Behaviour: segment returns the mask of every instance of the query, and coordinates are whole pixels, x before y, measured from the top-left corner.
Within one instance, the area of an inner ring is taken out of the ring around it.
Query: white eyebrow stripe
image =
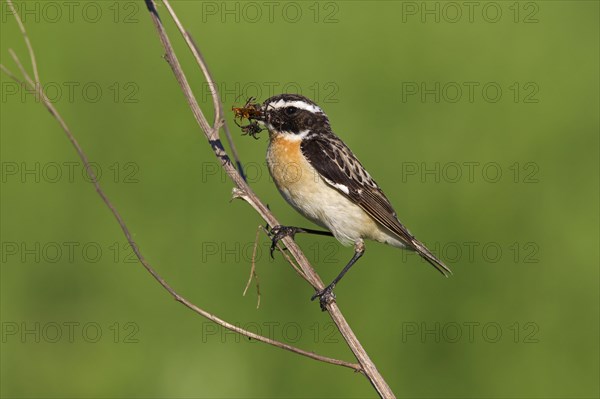
[[[276,102],[268,104],[268,108],[278,109],[287,107],[292,106],[301,109],[306,110],[313,113],[324,113],[320,107],[307,103],[303,101],[286,101],[282,99]]]

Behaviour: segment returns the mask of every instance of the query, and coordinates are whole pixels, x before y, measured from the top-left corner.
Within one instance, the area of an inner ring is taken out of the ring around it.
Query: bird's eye
[[[290,116],[295,115],[298,109],[296,107],[290,106],[285,108],[284,111],[286,115]]]

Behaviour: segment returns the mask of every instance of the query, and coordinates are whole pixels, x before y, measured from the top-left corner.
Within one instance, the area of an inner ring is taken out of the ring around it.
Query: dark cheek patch
[[[284,121],[276,115],[274,115],[270,118],[269,119],[269,124],[273,126],[273,128],[279,131],[285,130],[283,129]]]
[[[288,119],[284,121],[282,126],[282,130],[290,132],[296,134],[298,134],[300,130],[298,127],[298,122],[294,119],[289,119],[288,117]]]

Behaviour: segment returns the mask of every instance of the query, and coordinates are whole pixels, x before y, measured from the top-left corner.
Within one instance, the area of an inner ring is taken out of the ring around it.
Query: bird
[[[279,240],[287,236],[294,237],[297,232],[333,236],[344,246],[354,245],[354,254],[335,279],[323,289],[316,292],[310,299],[320,298],[321,309],[325,310],[327,304],[335,300],[334,287],[365,252],[365,240],[372,240],[400,248],[414,251],[446,277],[453,272],[421,242],[417,240],[399,220],[393,206],[377,183],[350,149],[332,130],[328,116],[315,102],[299,94],[278,94],[267,99],[261,104],[252,104],[251,98],[247,103],[245,115],[252,123],[241,130],[254,136],[257,132],[267,129],[269,137],[266,159],[269,172],[278,190],[286,201],[299,213],[326,231],[290,226],[276,226],[271,229],[272,237],[271,254]],[[240,116],[242,108],[238,108],[235,115]]]

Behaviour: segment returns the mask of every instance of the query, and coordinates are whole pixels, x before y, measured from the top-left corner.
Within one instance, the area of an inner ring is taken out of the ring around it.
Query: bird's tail
[[[452,276],[452,271],[427,248],[424,244],[417,240],[413,238],[411,241],[411,245],[412,249],[416,251],[420,256],[433,266],[441,273],[446,277]]]

